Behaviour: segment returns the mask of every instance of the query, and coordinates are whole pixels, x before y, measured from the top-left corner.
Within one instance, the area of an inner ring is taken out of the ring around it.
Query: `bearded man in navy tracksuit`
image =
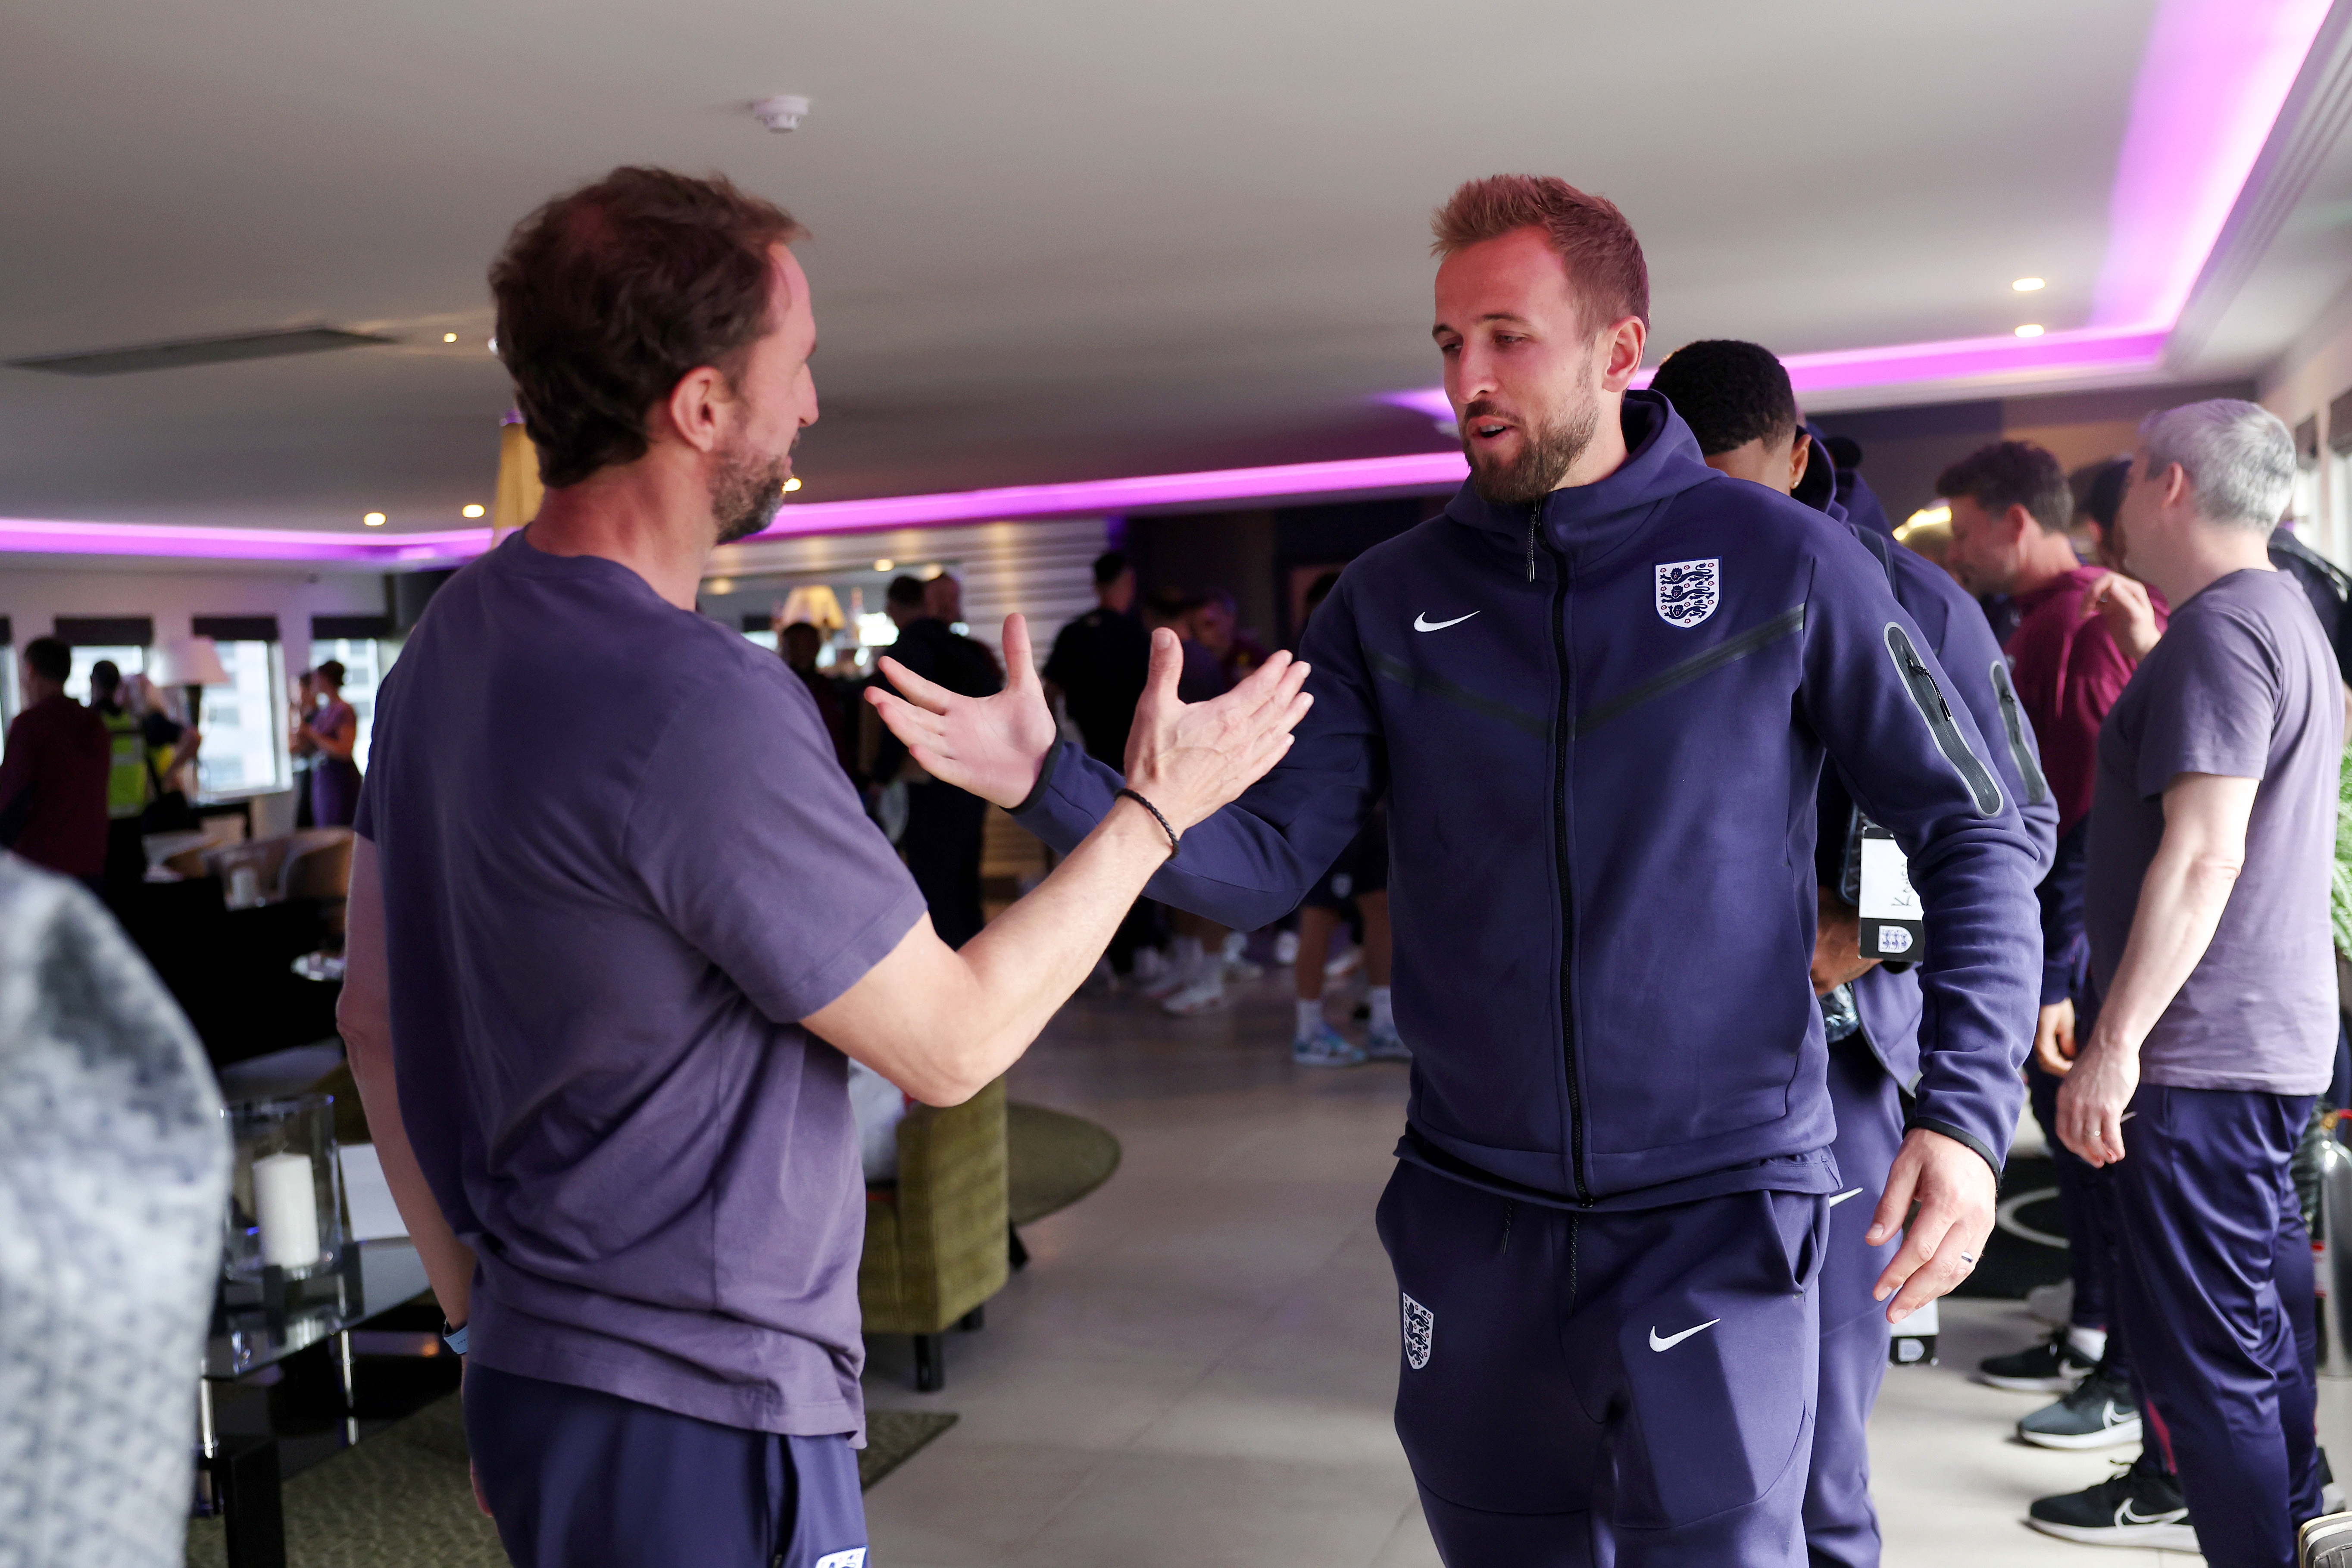
[[[1837,1126],[1832,1150],[1846,1189],[1832,1198],[1829,1245],[1820,1278],[1821,1378],[1804,1517],[1809,1556],[1816,1567],[1877,1568],[1882,1541],[1870,1499],[1866,1425],[1888,1363],[1889,1325],[1872,1296],[1894,1244],[1868,1245],[1869,1210],[1846,1200],[1881,1190],[1903,1137],[1899,1096],[1919,1075],[1923,994],[1915,964],[1863,952],[1857,900],[1860,812],[1833,769],[1821,782],[1816,859],[1821,913],[1811,971],[1830,1046],[1828,1088]],[[1851,470],[1837,470],[1820,434],[1803,426],[1787,372],[1770,351],[1751,342],[1715,340],[1686,344],[1664,360],[1651,384],[1688,424],[1708,467],[1793,497],[1845,523],[1882,563],[1896,600],[1923,630],[1954,695],[1990,742],[1990,757],[2031,834],[2038,877],[2054,849],[2058,809],[2001,651],[1976,602],[1942,569],[1895,543],[1874,499]],[[1868,523],[1846,511],[1843,496],[1866,497]]]
[[[1822,1016],[1807,978],[1815,925],[1815,791],[1825,754],[1902,847],[1927,909],[1926,1031],[1915,1110],[1871,1227],[1881,1243],[1918,1210],[1877,1287],[1898,1319],[1957,1284],[1986,1243],[2038,996],[2032,843],[1973,721],[1948,703],[1923,633],[1888,591],[1884,564],[1823,513],[1713,471],[1664,398],[1627,392],[1646,333],[1647,280],[1638,242],[1616,207],[1556,180],[1507,176],[1465,184],[1439,214],[1436,337],[1474,477],[1444,513],[1352,563],[1306,637],[1315,703],[1284,761],[1235,805],[1187,831],[1150,895],[1246,930],[1292,909],[1389,792],[1397,1024],[1415,1053],[1407,1128],[1378,1220],[1401,1282],[1400,1431],[1439,1551],[1453,1566],[1799,1564],[1816,1381],[1818,1273],[1839,1179]],[[1042,701],[963,699],[919,684],[913,704],[872,698],[928,770],[1009,806],[1048,844],[1069,843],[1112,805],[1120,775],[1055,740]]]

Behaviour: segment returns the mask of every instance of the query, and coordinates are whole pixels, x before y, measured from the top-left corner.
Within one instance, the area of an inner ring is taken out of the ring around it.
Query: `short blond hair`
[[[1446,258],[1465,247],[1531,226],[1542,230],[1562,262],[1572,290],[1593,330],[1632,316],[1649,323],[1649,288],[1645,260],[1638,237],[1620,209],[1606,198],[1584,192],[1556,177],[1505,174],[1464,183],[1433,217],[1433,254]]]

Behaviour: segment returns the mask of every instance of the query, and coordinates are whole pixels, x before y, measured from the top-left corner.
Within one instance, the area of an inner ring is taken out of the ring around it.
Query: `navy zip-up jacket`
[[[1872,520],[1847,511],[1849,496],[1860,496],[1874,511],[1877,501],[1854,470],[1833,471],[1821,431],[1809,426],[1813,458],[1794,498],[1843,523],[1881,561],[1896,600],[1920,628],[1951,695],[1967,708],[2029,836],[2037,879],[2049,870],[2056,840],[2057,805],[2040,766],[2038,744],[2011,680],[2007,661],[1977,602],[1937,565],[1893,542],[1882,510]],[[1852,984],[1864,1042],[1886,1070],[1907,1090],[1918,1076],[1923,994],[1915,965],[1874,965]],[[1822,882],[1837,887],[1852,795],[1833,768],[1822,778],[1821,818]]]
[[[1966,711],[1948,707],[1915,624],[1890,595],[1883,565],[1840,523],[1762,487],[1717,475],[1662,396],[1629,393],[1622,417],[1631,455],[1613,475],[1525,507],[1491,507],[1465,487],[1442,515],[1370,550],[1348,567],[1304,640],[1315,703],[1284,760],[1236,803],[1191,829],[1150,895],[1241,929],[1259,927],[1294,908],[1389,790],[1396,1020],[1415,1054],[1404,1155],[1499,1190],[1573,1205],[1637,1209],[1739,1190],[1836,1191],[1823,1029],[1808,975],[1815,923],[1815,793],[1825,753],[1838,758],[1865,809],[1903,844],[1927,910],[1928,1038],[1913,1122],[1949,1133],[1999,1166],[2015,1124],[2015,1067],[2032,1033],[2038,959],[2030,839]],[[1049,845],[1072,847],[1114,803],[1118,773],[1068,745],[1051,754],[1019,817]]]

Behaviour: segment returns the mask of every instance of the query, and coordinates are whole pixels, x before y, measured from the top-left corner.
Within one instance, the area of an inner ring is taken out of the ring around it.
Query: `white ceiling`
[[[824,414],[800,460],[811,500],[1428,449],[1444,443],[1424,419],[1370,399],[1432,381],[1426,215],[1462,178],[1509,169],[1558,173],[1620,201],[1646,242],[1658,353],[1699,335],[1741,335],[1787,353],[2079,324],[2104,251],[2106,195],[2153,0],[1977,0],[1967,6],[1809,0],[1791,8],[1719,0],[1505,0],[1475,8],[1378,0],[1202,0],[1150,8],[1019,0],[992,5],[451,0],[320,7],[312,0],[79,0],[12,13],[0,50],[0,359],[311,322],[398,331],[408,345],[85,380],[0,368],[0,516],[344,527],[379,509],[401,530],[457,527],[459,505],[488,500],[505,381],[487,350],[486,264],[511,223],[541,198],[624,161],[725,171],[809,223]],[[772,135],[744,108],[775,91],[816,100],[800,132]],[[2007,287],[2022,273],[2051,279],[2028,303]]]

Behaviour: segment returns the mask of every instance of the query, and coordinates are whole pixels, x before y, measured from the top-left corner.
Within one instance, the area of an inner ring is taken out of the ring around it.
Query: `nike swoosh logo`
[[[2148,1525],[2178,1522],[2187,1517],[2189,1510],[2166,1510],[2151,1515],[2139,1515],[2130,1501],[2126,1500],[2118,1506],[2115,1518],[2118,1525]]]
[[[1853,1188],[1840,1193],[1831,1197],[1825,1206],[1833,1207],[1861,1194],[1864,1189]]]
[[[1661,1338],[1654,1326],[1649,1334],[1650,1348],[1654,1352],[1664,1352],[1701,1331],[1718,1323],[1722,1320],[1711,1320],[1666,1338]]]
[[[1423,632],[1429,632],[1445,628],[1465,621],[1482,612],[1473,611],[1466,615],[1444,621],[1432,622],[1427,619],[1425,612],[1418,615],[1413,624],[1415,630]]]

